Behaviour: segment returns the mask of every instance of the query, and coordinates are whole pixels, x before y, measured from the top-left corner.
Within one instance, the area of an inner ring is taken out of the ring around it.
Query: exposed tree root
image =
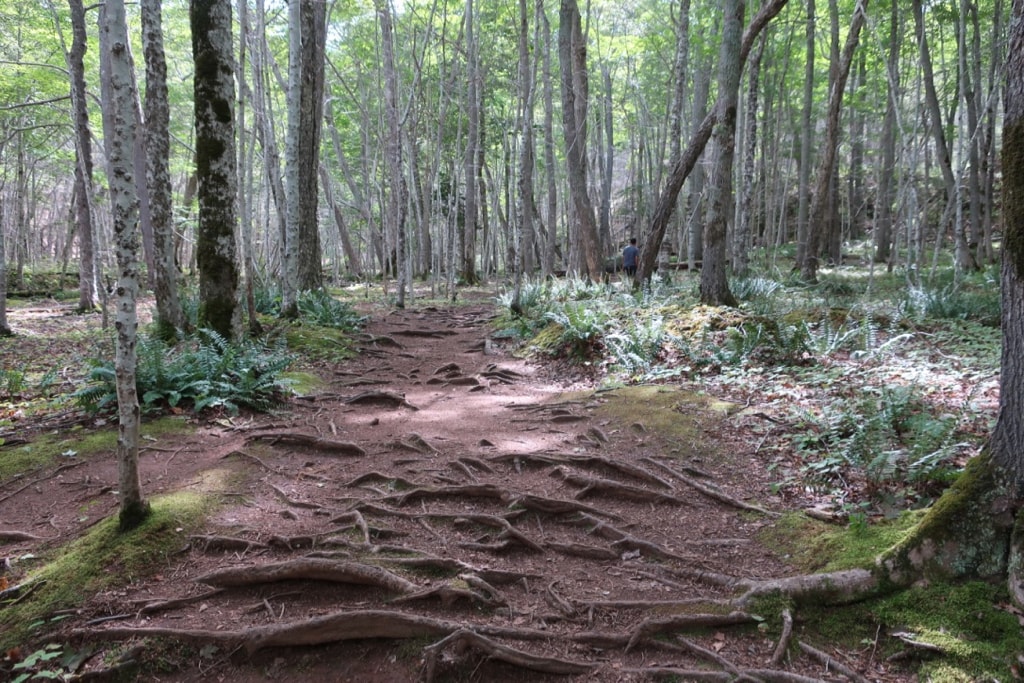
[[[491,484],[474,484],[470,485],[456,485],[439,488],[420,487],[402,493],[385,497],[382,502],[394,503],[400,507],[414,500],[440,498],[463,497],[491,499],[506,502],[512,498],[511,494],[505,489]]]
[[[14,530],[8,530],[0,529],[0,542],[11,542],[32,541],[43,540],[43,538],[30,533]]]
[[[423,454],[436,454],[440,452],[438,449],[418,434],[413,433],[403,439],[393,442],[394,446]]]
[[[791,610],[787,608],[783,610],[781,617],[782,619],[782,631],[770,662],[771,666],[778,666],[782,661],[788,648],[792,634],[793,620]]]
[[[259,440],[269,441],[273,445],[281,444],[294,446],[298,446],[332,454],[355,456],[366,456],[366,451],[354,443],[335,441],[301,433],[271,433],[269,434],[258,434],[247,437],[246,443]]]
[[[686,562],[694,559],[677,554],[658,544],[638,538],[588,514],[581,514],[578,518],[569,520],[569,523],[579,526],[590,527],[589,533],[595,534],[613,541],[612,547],[627,550],[639,550],[652,556],[667,559],[674,559]]]
[[[576,543],[565,544],[553,542],[546,542],[545,547],[560,553],[571,556],[602,561],[618,560],[619,554],[607,548]]]
[[[344,400],[345,404],[366,404],[387,405],[397,408],[401,407],[416,411],[420,409],[413,405],[406,400],[404,396],[393,392],[381,391],[366,391]]]
[[[780,514],[752,504],[747,503],[725,493],[716,488],[704,484],[670,467],[651,458],[643,458],[639,461],[653,465],[672,475],[680,481],[693,488],[708,497],[736,508],[756,512],[773,517],[779,517]]]
[[[641,641],[656,635],[675,632],[695,628],[714,628],[725,626],[754,623],[755,619],[747,612],[735,611],[727,614],[687,614],[645,619],[634,628],[626,649],[628,651]]]
[[[576,498],[581,499],[596,494],[602,494],[634,501],[657,503],[666,503],[674,505],[683,505],[687,503],[676,496],[666,494],[611,480],[587,477],[574,473],[562,467],[557,467],[553,473],[560,476],[565,483],[582,488],[576,493]]]
[[[569,455],[565,457],[567,463],[580,467],[597,468],[602,468],[631,477],[646,483],[654,485],[667,490],[675,489],[671,482],[643,468],[626,461],[622,461],[611,458],[586,455]]]
[[[445,329],[433,330],[411,329],[407,330],[395,330],[392,334],[399,336],[405,336],[417,338],[430,338],[439,339],[458,334],[454,331]]]
[[[212,551],[239,551],[243,552],[254,549],[264,549],[268,547],[265,543],[242,538],[213,535],[194,535],[189,538],[189,546],[205,552]]]
[[[290,506],[305,509],[312,509],[317,510],[322,508],[321,504],[297,500],[290,497],[287,493],[277,486],[273,484],[268,484],[269,486],[281,500]]]
[[[455,559],[429,556],[416,557],[382,558],[381,563],[416,569],[421,569],[433,572],[442,572],[450,574],[470,573],[481,578],[491,584],[500,585],[506,585],[523,581],[527,579],[534,580],[539,579],[539,576],[525,573],[476,567]]]
[[[553,515],[558,515],[577,512],[581,512],[605,517],[618,521],[623,521],[622,517],[614,513],[610,512],[572,500],[564,500],[542,497],[529,494],[517,496],[510,505],[519,506],[530,511]]]
[[[584,674],[592,671],[598,666],[594,664],[539,656],[502,645],[473,631],[466,629],[459,629],[433,645],[423,648],[426,656],[423,679],[429,683],[434,680],[439,656],[447,647],[454,647],[461,652],[464,648],[471,647],[484,653],[490,658],[505,662],[531,671],[564,675]]]
[[[276,563],[220,569],[198,577],[195,582],[218,587],[237,587],[291,580],[316,580],[373,586],[401,594],[408,594],[419,590],[419,586],[379,566],[348,562],[342,562],[312,558],[303,558]]]
[[[218,588],[191,596],[157,601],[152,601],[148,599],[135,602],[143,604],[138,611],[142,614],[148,614],[175,609],[198,602],[201,602],[222,593],[224,589]]]
[[[400,477],[393,476],[374,471],[364,474],[342,485],[349,488],[363,485],[368,482],[376,481],[389,483],[402,488],[417,488],[418,484]]]

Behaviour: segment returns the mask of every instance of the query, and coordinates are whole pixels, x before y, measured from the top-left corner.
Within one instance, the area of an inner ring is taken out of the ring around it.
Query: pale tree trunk
[[[481,144],[480,121],[480,89],[481,79],[479,63],[479,50],[476,34],[476,21],[474,0],[467,0],[465,14],[466,68],[466,79],[467,83],[466,98],[467,135],[463,169],[465,189],[465,211],[462,240],[461,269],[463,282],[472,286],[478,282],[476,265],[477,237],[479,206],[482,202],[479,195],[480,157],[479,152]]]
[[[244,296],[249,332],[253,335],[262,334],[262,326],[259,322],[255,299],[255,280],[256,266],[253,242],[253,212],[252,199],[254,195],[253,160],[255,149],[255,140],[246,135],[246,100],[252,98],[246,80],[247,43],[249,39],[249,13],[248,0],[238,0],[239,29],[240,33],[237,77],[240,90],[237,109],[238,153],[238,179],[239,195],[238,210],[240,215],[239,236],[241,275],[244,291]]]
[[[971,255],[971,264],[974,269],[980,268],[979,252],[981,248],[982,232],[982,210],[985,202],[981,194],[981,170],[980,147],[982,141],[979,132],[979,95],[981,88],[980,72],[981,52],[977,16],[978,12],[977,3],[969,0],[961,0],[959,37],[960,91],[967,120],[967,134],[960,133],[962,142],[967,145],[969,224],[966,229],[967,247]],[[972,40],[968,41],[969,26],[973,29]],[[968,21],[968,16],[973,17],[973,21]],[[962,200],[957,206],[963,207]]]
[[[719,115],[719,103],[717,100],[714,107],[695,130],[679,159],[673,166],[655,206],[650,228],[641,251],[637,279],[642,280],[650,278],[667,228],[675,209],[679,192],[696,163],[711,136],[712,130]],[[739,55],[739,69],[741,70],[754,42],[765,27],[785,6],[788,0],[768,0],[761,8],[752,20],[743,34]]]
[[[582,31],[581,18],[576,0],[561,0],[558,44],[561,75],[563,130],[569,189],[575,212],[575,222],[578,232],[583,259],[583,276],[589,279],[599,279],[603,271],[600,238],[594,210],[589,194],[587,175],[587,117],[589,90],[586,54],[586,41]]]
[[[602,127],[603,135],[599,136],[598,154],[601,186],[600,193],[600,209],[599,230],[602,262],[605,255],[604,248],[611,244],[611,209],[615,154],[612,79],[610,66],[606,62],[601,64],[602,82]]]
[[[800,263],[801,277],[805,282],[817,282],[818,255],[829,215],[830,194],[839,144],[840,119],[842,99],[860,32],[866,18],[867,0],[858,0],[837,69],[829,98],[825,137],[822,144],[821,155],[816,177],[816,187],[812,199],[808,240],[804,260]]]
[[[198,218],[197,261],[200,277],[199,325],[213,330],[225,339],[232,339],[240,322],[240,311],[237,305],[238,272],[234,231],[236,216],[237,179],[233,111],[235,97],[233,72],[232,13],[231,0],[190,0],[193,55],[195,64],[194,95],[199,214]]]
[[[384,153],[387,170],[389,195],[386,208],[389,221],[396,239],[395,265],[397,274],[396,306],[404,309],[407,284],[406,243],[405,237],[407,206],[407,188],[404,171],[402,149],[402,129],[399,110],[398,87],[394,50],[394,41],[391,9],[386,0],[376,0],[376,12],[380,22],[385,86],[385,116],[387,128]]]
[[[178,295],[174,250],[172,191],[169,167],[170,142],[169,131],[169,111],[166,62],[164,54],[160,0],[141,0],[141,16],[144,57],[146,65],[146,83],[145,106],[146,177],[150,200],[150,217],[152,224],[154,244],[153,260],[154,268],[153,277],[158,323],[164,336],[172,337],[187,325]]]
[[[138,468],[140,410],[136,387],[137,298],[139,287],[138,251],[139,247],[139,203],[134,173],[135,103],[133,68],[128,50],[128,38],[123,0],[108,0],[102,30],[106,34],[104,44],[110,52],[103,56],[109,67],[109,93],[112,99],[104,101],[103,116],[109,119],[108,129],[114,134],[108,145],[112,174],[109,180],[118,269],[115,326],[117,330],[115,368],[119,415],[119,427],[117,449],[119,477],[120,529],[127,530],[138,526],[149,513],[149,507],[143,496]]]
[[[685,115],[690,63],[689,59],[690,45],[690,12],[691,0],[679,0],[679,7],[676,25],[676,42],[672,73],[673,91],[670,105],[668,133],[669,149],[669,165],[673,166],[681,154],[683,129],[682,123]],[[682,220],[677,220],[679,228],[676,240],[678,259],[682,259],[684,248],[689,253],[685,230],[687,224],[685,215]]]
[[[736,228],[732,243],[732,269],[735,276],[745,276],[749,268],[749,250],[752,245],[752,225],[755,209],[754,202],[756,178],[756,152],[758,141],[758,98],[760,86],[760,69],[762,57],[766,43],[767,34],[762,34],[756,50],[751,58],[748,73],[748,87],[745,105],[742,176],[742,182]]]
[[[82,312],[93,310],[96,306],[99,287],[98,269],[95,256],[92,212],[93,168],[84,65],[84,56],[87,50],[87,37],[85,19],[85,11],[82,0],[69,0],[70,14],[72,26],[72,45],[67,57],[69,71],[71,75],[71,95],[75,132],[76,157],[75,174],[75,222],[79,243],[79,299],[78,310]]]
[[[740,50],[745,7],[744,0],[727,0],[723,5],[723,25],[718,64],[718,115],[713,134],[714,153],[708,190],[708,210],[705,230],[700,285],[700,299],[703,304],[737,306],[737,301],[729,289],[726,268],[727,240],[727,224],[733,199],[733,167],[741,65]]]
[[[341,206],[335,201],[331,178],[326,166],[321,161],[320,166],[320,177],[325,195],[325,199],[332,212],[346,258],[349,270],[355,277],[362,277],[362,268],[358,255],[354,249]]]
[[[804,84],[800,133],[800,160],[798,186],[797,246],[796,255],[796,264],[804,263],[806,257],[810,230],[809,215],[813,133],[812,116],[814,101],[814,94],[816,42],[816,31],[815,0],[806,0],[807,12],[805,35],[806,49]]]
[[[882,263],[891,263],[893,240],[893,225],[892,210],[895,198],[895,194],[893,186],[895,175],[896,121],[896,106],[898,97],[900,37],[899,3],[893,1],[891,5],[887,66],[887,87],[886,110],[882,123],[880,142],[882,155],[878,182],[874,231],[875,262]]]

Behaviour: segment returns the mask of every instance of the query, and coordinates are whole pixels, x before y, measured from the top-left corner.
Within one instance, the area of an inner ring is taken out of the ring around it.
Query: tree
[[[284,279],[282,316],[297,317],[295,292],[322,288],[322,260],[317,209],[318,195],[317,191],[320,138],[323,118],[324,54],[326,3],[312,0],[296,0],[289,4],[289,42],[288,125],[285,154],[287,207]]]
[[[384,61],[383,66],[385,82],[385,114],[387,129],[385,152],[390,192],[388,204],[388,221],[396,239],[395,266],[398,274],[396,306],[404,309],[406,288],[406,242],[405,238],[408,188],[405,180],[402,151],[402,129],[398,104],[398,89],[394,50],[394,41],[391,8],[386,0],[376,0],[376,10],[381,24],[381,37]]]
[[[169,123],[170,115],[167,84],[167,69],[164,51],[160,0],[141,0],[141,18],[146,77],[145,110],[146,176],[150,200],[150,217],[153,227],[154,249],[153,259],[154,267],[153,279],[158,323],[164,336],[172,336],[176,331],[185,329],[186,322],[178,294],[174,249],[172,190],[169,167],[170,145]]]
[[[238,274],[234,233],[236,213],[235,206],[237,186],[233,107],[234,100],[233,51],[231,30],[232,9],[230,0],[190,0],[190,16],[195,67],[194,96],[199,213],[197,252],[200,292],[199,325],[214,331],[225,339],[232,339],[240,321],[237,300]]]
[[[103,113],[113,137],[108,144],[109,154],[111,207],[116,245],[118,272],[116,288],[116,345],[115,366],[119,421],[117,449],[119,475],[120,529],[127,530],[138,526],[149,513],[149,506],[143,497],[138,469],[138,457],[140,410],[136,387],[136,359],[137,321],[136,303],[139,287],[138,251],[139,247],[139,203],[134,173],[135,115],[135,100],[133,67],[128,48],[128,37],[123,0],[107,0],[104,27],[109,54],[104,56],[109,66],[109,92],[111,99],[104,102]]]
[[[96,308],[99,285],[94,243],[92,212],[93,170],[84,62],[87,46],[85,11],[82,0],[69,0],[70,15],[72,27],[72,45],[66,58],[71,79],[71,96],[75,134],[75,223],[79,244],[79,310],[84,312]]]
[[[737,302],[729,288],[726,274],[727,224],[733,200],[733,170],[735,151],[735,140],[741,65],[740,48],[745,6],[744,0],[729,0],[723,4],[723,26],[718,65],[718,118],[713,132],[714,148],[714,161],[712,165],[712,176],[708,187],[709,203],[705,229],[700,286],[700,299],[703,304],[736,306]]]
[[[561,0],[558,46],[561,72],[562,112],[566,163],[569,182],[569,193],[573,203],[575,220],[583,257],[583,276],[595,279],[599,278],[603,270],[600,238],[594,208],[590,199],[587,177],[587,115],[589,94],[586,41],[582,31],[581,18],[576,0]]]

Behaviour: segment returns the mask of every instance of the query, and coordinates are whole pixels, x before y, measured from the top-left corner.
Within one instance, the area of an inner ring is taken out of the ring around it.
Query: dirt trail
[[[229,502],[161,575],[94,598],[68,628],[81,635],[85,621],[118,614],[120,618],[87,627],[106,642],[153,634],[198,644],[174,661],[171,674],[147,668],[144,680],[413,681],[631,681],[674,672],[684,680],[729,680],[737,671],[772,670],[763,680],[846,680],[810,657],[800,656],[770,665],[776,643],[758,631],[750,614],[726,601],[736,595],[736,579],[765,579],[786,575],[789,569],[755,537],[773,518],[765,480],[739,444],[717,443],[722,418],[689,403],[677,419],[694,421],[695,438],[688,444],[672,443],[646,427],[646,405],[635,406],[639,419],[622,421],[604,409],[608,402],[645,400],[629,390],[569,393],[541,368],[505,354],[488,336],[489,306],[394,311],[374,318],[361,338],[361,357],[338,365],[326,390],[293,400],[286,415],[206,429],[183,444],[155,444],[142,463],[150,492],[198,482],[203,472],[230,467]],[[73,520],[53,519],[58,500],[20,507],[29,517],[46,513],[51,525],[74,531]],[[111,463],[86,465],[75,475],[116,482]],[[900,680],[870,669],[872,663],[852,660],[871,680]]]

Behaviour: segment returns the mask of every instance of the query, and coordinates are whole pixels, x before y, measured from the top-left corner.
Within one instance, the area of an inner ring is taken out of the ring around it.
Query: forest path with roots
[[[136,648],[145,681],[640,681],[644,680],[901,681],[912,678],[873,658],[873,649],[840,652],[776,614],[756,614],[758,587],[796,572],[758,539],[783,511],[769,490],[770,474],[755,458],[755,446],[730,436],[727,413],[671,385],[597,391],[561,381],[554,370],[513,357],[489,336],[492,305],[378,312],[359,337],[360,357],[329,366],[329,384],[315,394],[292,399],[282,414],[209,425],[176,443],[154,443],[141,460],[147,492],[213,486],[227,500],[157,575],[93,596],[67,625],[66,636],[124,650],[130,643],[185,642],[192,648],[159,647],[162,668]],[[34,514],[61,530],[60,501],[31,489],[0,504],[0,515],[16,513],[27,528]],[[73,476],[117,482],[111,459],[77,468]],[[665,411],[691,435],[687,439],[658,432]],[[51,481],[54,497],[73,488]],[[30,553],[34,543],[28,538],[18,549]]]

